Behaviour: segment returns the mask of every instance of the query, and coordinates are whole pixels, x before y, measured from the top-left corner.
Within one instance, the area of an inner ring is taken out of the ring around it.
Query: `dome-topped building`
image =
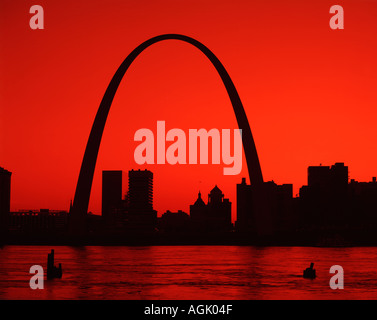
[[[224,196],[222,192],[218,187],[216,184],[215,187],[211,190],[209,195],[208,198],[208,202],[215,203],[219,203],[223,201]]]
[[[224,198],[224,195],[217,185],[209,192],[208,197],[208,202],[206,205],[204,202],[199,191],[197,199],[193,205],[190,205],[190,215],[192,226],[194,231],[207,232],[226,232],[232,230],[231,215],[231,203],[228,199]]]
[[[201,196],[201,192],[199,191],[198,195],[198,199],[195,201],[194,205],[197,206],[204,206],[206,205]]]

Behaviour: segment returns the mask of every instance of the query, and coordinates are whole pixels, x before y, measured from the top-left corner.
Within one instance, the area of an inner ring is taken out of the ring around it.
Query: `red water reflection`
[[[29,270],[31,265],[41,264],[45,269],[47,254],[51,248],[40,246],[6,246],[0,252],[0,299],[190,299],[362,299],[377,299],[377,248],[329,248],[273,247],[262,248],[229,246],[177,246],[143,247],[55,247],[56,263],[62,263],[64,273],[62,278],[45,282],[45,290],[31,290],[29,286]],[[332,275],[329,271],[331,266],[336,264],[343,266],[345,275],[344,290],[332,290],[328,284]],[[302,272],[313,260],[318,276],[315,280],[302,279]]]

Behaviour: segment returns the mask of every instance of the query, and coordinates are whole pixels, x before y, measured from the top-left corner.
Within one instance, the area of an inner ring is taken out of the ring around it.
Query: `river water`
[[[186,300],[225,299],[247,300],[252,299],[377,299],[377,247],[335,248],[295,247],[204,246],[152,246],[148,247],[104,246],[72,247],[64,246],[4,246],[0,251],[0,299],[164,299],[182,299]],[[44,280],[44,290],[32,290],[29,285],[30,277],[29,270],[32,265],[41,265],[46,272],[47,254],[51,249],[55,249],[55,264],[62,263],[63,269],[63,279]],[[341,265],[344,271],[344,290],[332,290],[329,285],[330,278],[334,275],[329,272],[331,265]],[[302,278],[302,270],[309,266],[314,261],[317,272],[317,278],[313,280]]]

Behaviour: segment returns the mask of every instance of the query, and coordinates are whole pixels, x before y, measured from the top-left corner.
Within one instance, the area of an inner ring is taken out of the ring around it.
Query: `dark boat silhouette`
[[[58,267],[57,268],[54,264],[54,251],[52,248],[51,253],[48,254],[47,263],[47,279],[62,278],[62,274],[63,274],[62,270],[62,266],[60,262]]]
[[[315,279],[316,277],[316,270],[313,268],[314,264],[315,263],[311,263],[310,267],[305,269],[303,272],[303,277],[306,278],[311,279]]]

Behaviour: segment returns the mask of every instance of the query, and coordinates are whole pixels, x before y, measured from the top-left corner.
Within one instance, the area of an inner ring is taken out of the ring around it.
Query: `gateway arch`
[[[71,231],[79,231],[85,224],[85,218],[87,213],[95,168],[102,136],[111,105],[120,83],[127,70],[140,53],[150,46],[158,42],[166,40],[176,40],[183,41],[192,45],[199,49],[209,59],[221,78],[229,96],[235,114],[239,129],[242,129],[242,141],[248,169],[250,184],[258,190],[263,189],[263,178],[256,148],[248,120],[240,98],[236,89],[228,73],[225,68],[216,56],[204,45],[198,41],[188,36],[177,34],[164,34],[152,38],[144,42],[134,49],[126,58],[118,68],[106,90],[99,107],[92,127],[83,158],[77,184],[73,203],[70,212],[70,225],[72,225]]]

